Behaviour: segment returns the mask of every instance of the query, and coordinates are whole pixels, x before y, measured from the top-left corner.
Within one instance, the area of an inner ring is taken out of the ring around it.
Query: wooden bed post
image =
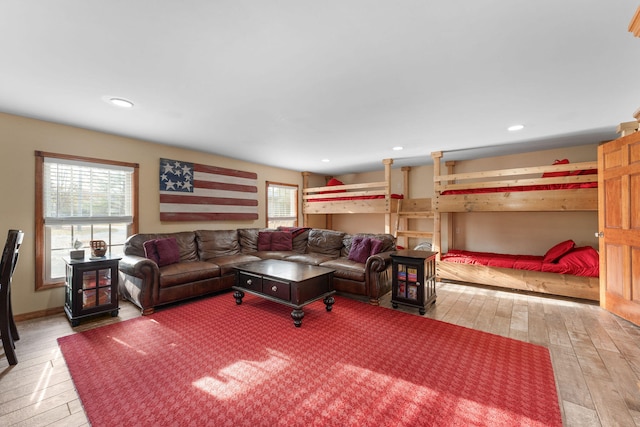
[[[410,198],[409,191],[409,173],[411,170],[410,166],[401,167],[401,171],[403,172],[403,197],[406,199]],[[396,228],[395,232],[397,237],[399,229],[406,230],[408,229],[408,219],[405,217],[400,218],[399,212],[401,211],[402,204],[402,200],[399,200],[398,203],[398,213],[397,211],[398,218],[396,218]],[[409,237],[402,237],[403,241],[402,240],[403,245],[401,246],[409,247]]]
[[[456,248],[455,241],[455,227],[454,222],[455,222],[453,213],[447,213],[443,215],[445,215],[447,220],[447,248]],[[455,161],[446,161],[445,165],[447,169],[447,175],[452,175],[454,172]],[[452,182],[447,181],[448,185]]]
[[[304,171],[303,173],[302,171],[303,181],[303,189],[309,188],[309,177],[311,174],[311,172]],[[306,227],[308,226],[308,214],[304,213],[303,218],[303,226]],[[305,194],[303,191],[303,195]],[[304,200],[303,198],[303,202],[304,204]]]
[[[436,262],[440,261],[441,243],[441,213],[438,211],[434,211],[434,228],[432,242],[432,250],[437,253],[436,258]],[[441,175],[441,169],[440,160],[442,156],[442,151],[432,152],[431,155],[434,162],[434,177]],[[437,204],[437,199],[440,193],[440,183],[434,181],[434,196]]]
[[[391,166],[393,163],[393,159],[383,159],[386,187],[386,193],[385,197],[387,205],[387,207],[391,206]],[[385,213],[385,233],[391,234],[391,214],[390,209],[387,209],[387,213]]]

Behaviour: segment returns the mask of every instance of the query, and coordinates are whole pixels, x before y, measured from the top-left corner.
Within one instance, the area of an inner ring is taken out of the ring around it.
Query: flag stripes
[[[257,174],[254,173],[167,159],[160,159],[159,183],[160,187],[160,220],[165,221],[198,221],[221,220],[253,220],[258,219]]]

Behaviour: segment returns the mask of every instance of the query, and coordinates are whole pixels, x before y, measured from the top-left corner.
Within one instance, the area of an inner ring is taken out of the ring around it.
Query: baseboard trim
[[[64,308],[62,306],[58,307],[27,313],[20,314],[18,315],[14,315],[14,320],[17,322],[28,320],[45,317],[51,315],[60,314],[64,312]]]

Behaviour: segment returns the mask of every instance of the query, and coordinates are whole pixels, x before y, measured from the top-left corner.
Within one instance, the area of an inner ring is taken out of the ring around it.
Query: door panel
[[[640,138],[640,131],[624,137],[598,146],[599,178],[599,189],[600,267],[600,303],[602,307],[636,324],[640,324],[640,212]]]

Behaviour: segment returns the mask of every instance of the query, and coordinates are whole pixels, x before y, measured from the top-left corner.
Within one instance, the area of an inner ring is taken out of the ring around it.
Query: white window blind
[[[269,184],[268,191],[268,214],[269,218],[295,218],[297,215],[297,187],[273,184]]]
[[[53,158],[45,158],[43,176],[44,219],[46,225],[58,225],[67,223],[80,224],[86,223],[95,224],[128,223],[132,222],[132,186],[133,168],[122,166],[95,163]]]

